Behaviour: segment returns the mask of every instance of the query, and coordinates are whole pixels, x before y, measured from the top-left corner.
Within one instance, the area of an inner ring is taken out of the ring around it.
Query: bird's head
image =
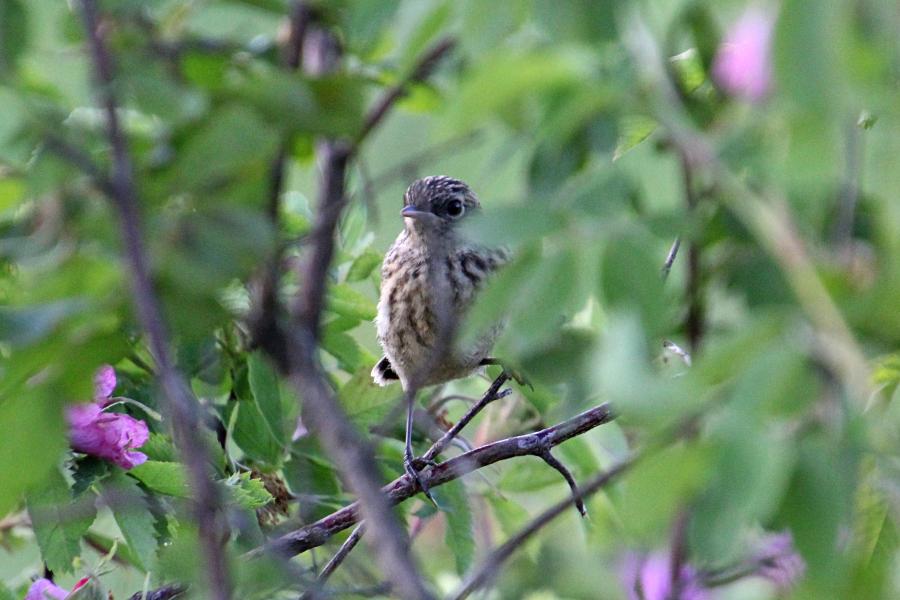
[[[426,238],[449,235],[457,223],[480,207],[479,201],[468,185],[459,180],[444,176],[430,176],[414,181],[404,193],[404,206],[400,213],[404,219],[406,229],[415,235]]]

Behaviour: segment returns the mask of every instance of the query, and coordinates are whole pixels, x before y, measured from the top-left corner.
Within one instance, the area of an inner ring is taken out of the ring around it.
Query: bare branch
[[[546,449],[553,447],[611,421],[614,417],[609,404],[602,404],[551,427],[535,432],[501,440],[481,446],[423,471],[421,475],[428,486],[434,487],[462,477],[483,467],[515,457],[532,455],[537,456]],[[251,552],[251,556],[259,556],[266,551],[292,556],[322,545],[335,534],[352,526],[359,521],[360,511],[359,503],[355,502],[311,524],[271,541],[264,547]],[[382,489],[392,504],[397,504],[415,495],[418,490],[407,474],[396,479]],[[571,507],[571,498],[566,498],[565,505]]]
[[[681,242],[681,239],[679,235],[674,241],[670,248],[662,268],[663,281],[667,279],[679,251]]]
[[[430,461],[439,455],[468,424],[474,417],[490,403],[505,396],[509,392],[501,392],[500,390],[504,383],[509,380],[509,376],[504,371],[496,378],[480,400],[467,411],[454,426],[449,429],[421,458],[425,461]]]
[[[210,598],[217,600],[226,600],[231,597],[231,586],[222,546],[227,526],[222,512],[217,490],[209,476],[207,454],[202,437],[195,435],[200,425],[198,408],[180,374],[176,371],[170,354],[168,337],[160,306],[151,281],[140,225],[139,204],[127,142],[118,119],[112,61],[102,34],[95,0],[81,0],[82,14],[95,74],[97,98],[105,113],[107,133],[112,153],[112,174],[108,191],[117,212],[130,276],[133,300],[138,318],[148,338],[150,349],[155,360],[176,444],[186,465],[196,506],[194,510]]]
[[[567,467],[560,461],[553,456],[548,448],[538,454],[548,465],[560,473],[566,481],[572,491],[574,504],[580,515],[583,517],[587,515],[587,510],[578,492],[578,488],[573,476]]]
[[[686,287],[685,291],[688,309],[685,321],[685,328],[691,353],[696,355],[705,330],[705,319],[701,286],[700,247],[693,235],[688,241],[688,258]],[[681,163],[686,211],[689,218],[694,215],[698,200],[695,189],[693,171],[689,156],[680,148]]]
[[[365,120],[362,128],[355,140],[353,145],[354,151],[378,125],[384,118],[397,101],[406,95],[411,84],[422,82],[429,77],[437,65],[456,45],[456,41],[451,38],[443,38],[421,56],[408,76],[389,89],[369,113]]]
[[[535,518],[531,522],[480,562],[477,568],[468,575],[458,590],[450,596],[450,600],[462,600],[469,596],[475,590],[489,583],[507,559],[536,533],[555,519],[571,506],[572,498],[566,498],[546,510]],[[605,472],[599,474],[582,486],[574,496],[575,501],[580,502],[602,489],[635,464],[637,456],[624,460]]]
[[[354,529],[335,554],[322,569],[315,583],[315,587],[305,592],[300,596],[300,600],[313,600],[318,597],[321,589],[336,569],[340,566],[350,553],[356,546],[364,533],[364,523],[360,522]]]

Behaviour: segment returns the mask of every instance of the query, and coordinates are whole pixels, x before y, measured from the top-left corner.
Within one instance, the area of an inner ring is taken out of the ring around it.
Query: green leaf
[[[205,126],[188,138],[178,160],[176,174],[178,187],[197,188],[214,183],[223,178],[237,175],[239,170],[254,164],[262,167],[274,156],[278,142],[278,133],[250,108],[242,105],[229,105],[212,115]]]
[[[606,305],[615,310],[637,312],[649,336],[654,339],[666,332],[672,306],[667,297],[660,271],[662,259],[652,251],[655,245],[649,236],[634,233],[630,235],[619,235],[609,240],[601,259],[600,293]]]
[[[43,560],[50,570],[59,573],[67,573],[72,571],[74,560],[81,555],[81,539],[95,519],[96,513],[92,498],[82,498],[78,503],[73,503],[71,493],[64,477],[59,471],[54,470],[41,487],[28,493],[27,498],[28,511]]]
[[[18,600],[11,590],[4,584],[0,581],[0,600]]]
[[[370,370],[378,358],[366,350],[351,336],[345,333],[324,330],[320,343],[322,348],[337,359],[341,368],[349,373],[353,373],[367,366]]]
[[[373,381],[370,373],[371,365],[361,367],[338,391],[338,397],[348,416],[357,426],[366,426],[376,424],[386,417],[391,407],[403,396],[399,385],[381,387],[376,385]]]
[[[676,511],[690,501],[696,492],[702,489],[709,472],[710,458],[708,450],[697,445],[689,447],[683,446],[671,447],[645,459],[634,467],[611,496],[620,518],[627,531],[643,542],[655,543],[667,535]]]
[[[282,408],[282,401],[278,376],[267,360],[263,358],[261,352],[254,352],[248,356],[248,380],[253,397],[276,440],[283,445],[286,441],[286,430]]]
[[[177,458],[174,445],[168,435],[152,432],[149,436],[148,440],[141,446],[140,451],[147,455],[148,459],[152,461],[167,462],[176,462]]]
[[[135,479],[127,477],[122,470],[116,470],[105,482],[104,493],[112,495],[109,505],[117,524],[140,567],[145,571],[154,570],[158,544],[155,534],[155,519],[149,508],[143,492]]]
[[[651,118],[640,115],[627,115],[622,118],[619,127],[620,135],[613,156],[614,161],[619,159],[632,149],[649,137],[657,127],[657,122]]]
[[[446,519],[445,542],[452,552],[455,558],[457,572],[461,575],[467,572],[472,563],[474,557],[475,547],[473,532],[473,519],[464,482],[460,480],[454,480],[434,490],[435,498]]]
[[[110,471],[109,463],[101,459],[91,456],[85,456],[73,462],[73,469],[72,474],[74,481],[72,488],[73,495],[77,497],[87,490],[95,483],[106,477]]]
[[[29,25],[24,5],[20,0],[0,0],[0,77],[6,77],[13,71],[20,56],[28,47],[27,40]]]
[[[19,503],[22,494],[30,487],[39,483],[52,472],[66,446],[66,437],[62,412],[59,403],[38,393],[16,390],[0,402],[0,461],[6,468],[0,468],[0,514],[5,515]]]
[[[254,510],[263,507],[273,500],[273,496],[267,491],[264,484],[260,479],[252,478],[250,472],[237,473],[228,478],[225,482],[235,502],[244,508],[250,510]]]
[[[375,302],[371,299],[347,285],[343,284],[338,284],[330,287],[328,291],[328,298],[327,309],[339,315],[369,321],[374,319],[377,312]]]
[[[184,498],[191,496],[184,467],[180,463],[149,460],[129,470],[128,474],[137,479],[151,490],[166,495]]]
[[[64,320],[85,308],[87,303],[77,300],[64,300],[46,304],[20,308],[0,307],[0,340],[9,344],[17,346],[24,346],[38,341],[53,333]]]
[[[360,281],[368,278],[372,273],[382,262],[382,255],[371,250],[366,250],[355,259],[348,272],[346,280],[350,282]]]

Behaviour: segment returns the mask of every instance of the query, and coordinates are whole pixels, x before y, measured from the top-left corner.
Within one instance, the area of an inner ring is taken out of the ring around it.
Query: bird
[[[414,462],[411,439],[415,390],[425,386],[438,384],[470,375],[484,365],[502,363],[488,355],[502,328],[501,323],[490,327],[463,349],[452,345],[452,330],[463,317],[490,276],[510,260],[508,251],[501,247],[487,247],[467,240],[459,225],[480,210],[480,202],[470,187],[461,180],[445,176],[428,176],[413,182],[404,193],[401,214],[405,226],[386,254],[382,265],[380,295],[375,318],[378,341],[385,353],[370,372],[377,385],[399,382],[407,397],[404,463],[405,470],[429,499],[433,499],[419,477]]]

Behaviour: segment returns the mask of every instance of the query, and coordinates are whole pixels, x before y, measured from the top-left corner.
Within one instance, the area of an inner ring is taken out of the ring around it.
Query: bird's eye
[[[464,205],[460,200],[454,199],[449,202],[446,207],[446,211],[448,215],[455,218],[461,216],[464,211]]]

